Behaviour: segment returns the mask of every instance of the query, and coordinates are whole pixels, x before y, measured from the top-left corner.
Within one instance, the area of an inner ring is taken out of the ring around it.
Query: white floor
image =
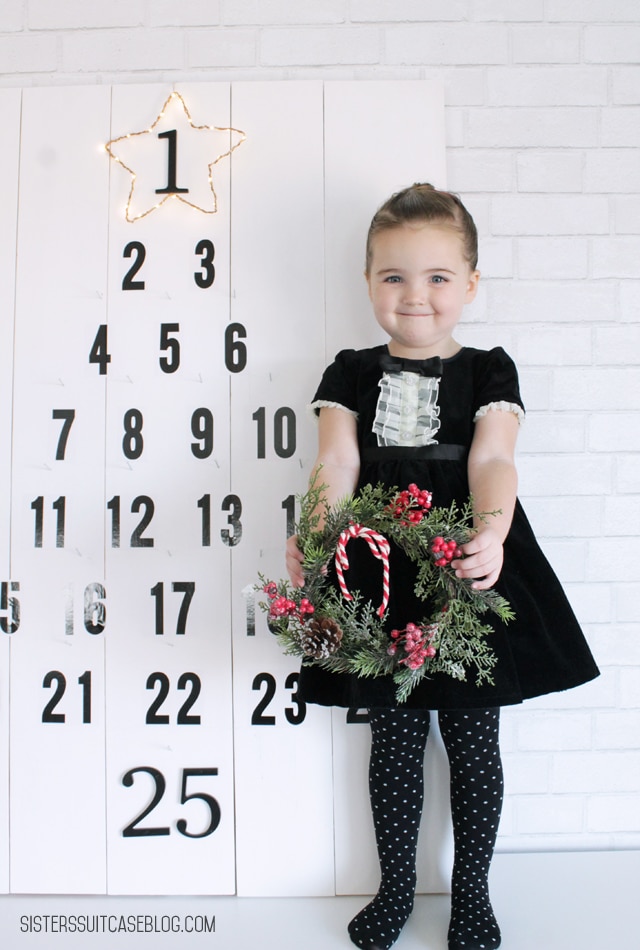
[[[173,950],[275,950],[354,950],[344,930],[349,919],[364,904],[361,897],[276,899],[230,898],[195,898],[10,896],[0,898],[0,945],[3,950],[27,950],[34,947],[58,950],[98,950],[102,947]],[[569,853],[496,855],[492,870],[492,899],[503,933],[502,950],[638,950],[640,946],[640,852]],[[445,950],[449,899],[445,896],[419,896],[413,915],[395,947],[399,950]],[[196,917],[215,918],[215,933],[144,933],[144,927],[166,927],[171,916],[181,925]],[[59,933],[64,917],[95,915],[106,923],[104,933]],[[128,926],[135,917],[142,933],[109,932],[106,927]],[[37,922],[41,932],[32,932]]]

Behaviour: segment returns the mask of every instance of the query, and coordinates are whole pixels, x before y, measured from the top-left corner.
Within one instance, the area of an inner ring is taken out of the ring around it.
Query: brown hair
[[[410,222],[444,222],[459,232],[463,243],[463,253],[472,270],[476,270],[478,255],[478,243],[476,226],[471,216],[457,195],[449,192],[436,190],[430,183],[417,183],[392,195],[378,210],[372,220],[367,237],[366,254],[366,274],[369,275],[373,251],[373,240],[378,233],[399,227]]]

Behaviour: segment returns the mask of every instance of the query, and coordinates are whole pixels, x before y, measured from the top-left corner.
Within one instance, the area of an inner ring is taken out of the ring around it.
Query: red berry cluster
[[[277,586],[275,582],[269,582],[262,588],[270,599],[269,612],[269,618],[278,618],[288,616],[294,617],[302,623],[304,623],[307,616],[314,613],[315,608],[307,598],[302,598],[299,604],[283,595],[278,594]]]
[[[403,526],[419,523],[432,506],[432,495],[429,491],[419,489],[416,484],[412,483],[394,499],[390,506],[393,516],[400,520]]]
[[[439,567],[445,567],[455,558],[461,558],[463,554],[456,541],[452,540],[445,540],[443,537],[439,536],[433,539],[431,546],[431,551],[435,558],[435,564]]]
[[[392,630],[391,635],[392,641],[387,650],[388,655],[395,656],[399,649],[403,649],[406,655],[397,662],[404,665],[413,670],[417,670],[424,664],[425,660],[434,656],[436,651],[431,642],[437,631],[437,624],[431,624],[423,627],[409,622],[403,630]]]

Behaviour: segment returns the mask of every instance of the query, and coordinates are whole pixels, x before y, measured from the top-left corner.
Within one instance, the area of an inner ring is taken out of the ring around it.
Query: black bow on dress
[[[396,374],[402,372],[408,372],[424,376],[428,376],[441,377],[443,373],[443,364],[440,357],[435,357],[423,360],[415,360],[396,357],[384,352],[380,357],[380,365],[384,372],[390,374]]]

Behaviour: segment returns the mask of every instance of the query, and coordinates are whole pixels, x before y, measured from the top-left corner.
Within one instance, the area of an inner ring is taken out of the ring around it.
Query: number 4
[[[107,366],[111,361],[111,356],[108,352],[107,343],[107,324],[100,325],[91,349],[89,356],[89,362],[99,364],[99,375],[106,375],[107,371]]]

